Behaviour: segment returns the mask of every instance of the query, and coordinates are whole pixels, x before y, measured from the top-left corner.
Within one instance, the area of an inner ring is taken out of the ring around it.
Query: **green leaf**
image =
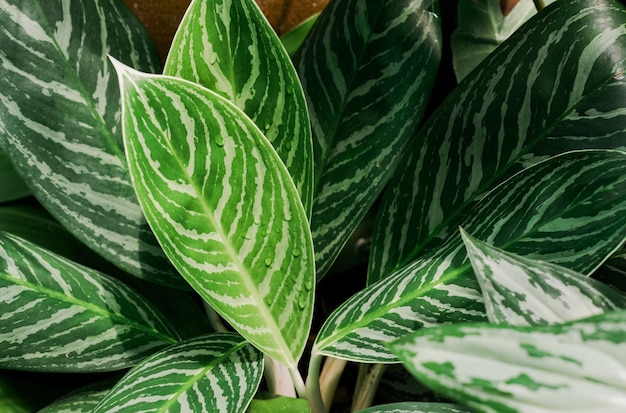
[[[78,265],[38,247],[31,243],[6,233],[0,233],[0,312],[2,319],[0,326],[0,368],[40,371],[70,372],[107,371],[129,367],[160,348],[177,340],[176,332],[151,304],[120,282],[95,271]]]
[[[458,81],[462,80],[468,74],[524,23],[537,13],[533,0],[520,0],[506,16],[503,13],[500,0],[465,0],[458,3],[457,26],[452,35],[451,40],[453,67]],[[548,0],[543,2],[547,5],[556,0]]]
[[[0,151],[0,202],[5,202],[15,200],[30,195],[30,191],[26,185],[10,163],[4,152]]]
[[[623,412],[626,400],[626,312],[621,311],[602,315],[565,325],[534,327],[508,327],[492,325],[452,325],[418,331],[391,344],[392,349],[419,380],[448,397],[466,404],[477,411],[485,413],[520,412]]]
[[[586,277],[579,273],[548,262],[530,259],[495,248],[472,237],[461,229],[461,235],[469,256],[471,264],[481,286],[488,316],[490,322],[498,324],[519,325],[542,325],[557,324],[588,317],[610,311],[626,308],[626,297],[598,281]]]
[[[180,77],[205,86],[232,102],[248,115],[270,141],[287,167],[296,185],[308,216],[311,210],[313,177],[313,155],[309,117],[303,92],[296,72],[287,53],[273,29],[260,10],[254,0],[192,0],[175,36],[165,65],[164,74]]]
[[[311,30],[314,24],[319,17],[320,13],[315,13],[293,28],[279,37],[289,56],[293,56],[302,44]]]
[[[486,196],[472,208],[465,210],[462,225],[467,231],[495,246],[523,256],[552,262],[582,273],[590,273],[617,249],[626,240],[626,153],[606,150],[590,150],[567,153],[547,160],[525,170],[508,180]],[[324,355],[367,362],[396,362],[395,356],[390,354],[385,344],[417,329],[450,322],[481,321],[486,319],[480,288],[467,258],[465,249],[456,228],[452,227],[445,238],[420,258],[350,298],[328,318],[319,333],[313,350]]]
[[[156,411],[225,412],[244,412],[256,391],[262,376],[263,368],[263,356],[244,339],[238,335],[231,333],[221,333],[197,337],[170,347],[148,358],[127,373],[93,411],[92,413]]]
[[[310,411],[307,401],[303,399],[272,395],[264,392],[259,392],[252,401],[246,413],[309,413]]]
[[[111,390],[118,380],[112,380],[106,380],[90,384],[74,391],[58,399],[44,408],[38,411],[38,413],[91,413]]]
[[[168,285],[186,286],[170,265],[150,231],[132,189],[122,147],[119,88],[114,70],[106,57],[110,54],[137,67],[152,71],[158,68],[158,57],[142,26],[121,1],[85,0],[54,0],[43,2],[28,2],[13,0],[0,0],[0,41],[2,48],[0,59],[0,145],[42,205],[72,233],[90,247],[121,268],[143,278]]]
[[[401,403],[396,403],[371,407],[366,409],[360,410],[359,413],[472,413],[462,406],[453,404],[445,403],[417,402],[403,402]]]
[[[390,182],[380,207],[373,239],[369,276],[371,282],[384,277],[420,256],[450,223],[460,224],[460,214],[466,207],[515,171],[564,151],[591,148],[626,148],[626,83],[621,73],[626,67],[626,9],[615,1],[603,0],[556,1],[537,15],[533,22],[517,31],[481,64],[479,69],[450,94],[415,137],[401,168]]]
[[[288,171],[268,141],[243,113],[228,101],[199,85],[178,78],[141,74],[116,62],[123,90],[124,110],[123,116],[125,143],[132,178],[139,199],[148,220],[169,258],[196,291],[243,336],[273,358],[290,367],[295,366],[305,346],[311,322],[314,291],[314,260],[308,220]]]
[[[316,263],[318,279],[326,273],[347,240],[379,195],[397,165],[424,113],[436,76],[441,54],[441,36],[439,18],[429,10],[433,0],[370,0],[366,1],[340,0],[332,2],[324,9],[314,27],[294,58],[306,94],[312,125],[315,166],[315,180],[313,210],[311,222],[316,254]]]

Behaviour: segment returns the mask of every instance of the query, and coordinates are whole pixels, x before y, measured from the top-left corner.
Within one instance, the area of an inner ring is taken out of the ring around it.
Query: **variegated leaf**
[[[220,96],[201,86],[178,78],[141,74],[116,62],[122,85],[124,105],[123,117],[125,144],[133,182],[146,217],[169,258],[197,292],[239,332],[261,350],[290,368],[295,366],[305,346],[311,321],[314,292],[314,259],[308,220],[288,171],[270,144],[244,113]]]
[[[575,149],[596,148],[626,148],[626,84],[621,73],[626,67],[626,9],[613,0],[572,0],[553,3],[515,33],[485,60],[470,78],[461,83],[439,107],[416,136],[401,168],[391,181],[380,207],[375,229],[368,277],[372,282],[409,263],[429,248],[429,242],[451,223],[459,223],[461,211],[514,171],[556,154]]]
[[[359,413],[471,413],[471,411],[460,405],[445,403],[415,402],[403,402],[401,403],[396,403],[371,407],[366,409],[360,410]]]
[[[146,223],[132,188],[122,148],[119,89],[113,68],[107,58],[107,53],[144,70],[156,70],[158,57],[143,28],[120,0],[51,0],[43,2],[0,0],[0,144],[39,201],[71,232],[93,249],[121,268],[143,278],[170,285],[185,286],[184,282],[169,264]]]
[[[98,405],[111,390],[118,380],[109,380],[93,383],[72,392],[62,397],[40,410],[37,413],[92,413]]]
[[[461,230],[461,235],[474,271],[481,287],[489,321],[497,324],[520,325],[541,325],[556,324],[589,317],[609,311],[626,308],[626,298],[622,294],[598,281],[586,277],[579,273],[549,262],[530,259],[498,249],[478,240]]]
[[[312,125],[315,166],[315,180],[313,210],[311,224],[315,246],[318,279],[325,274],[347,240],[378,196],[398,163],[426,108],[438,69],[442,43],[438,16],[431,11],[433,0],[338,0],[330,3],[324,10],[294,59],[306,94]]]
[[[127,373],[93,411],[93,413],[105,413],[126,412],[130,413],[175,411],[186,412],[244,412],[255,393],[262,377],[263,367],[263,356],[243,338],[233,333],[217,333],[210,335],[197,337],[170,347],[150,357]]]
[[[126,368],[168,344],[176,342],[178,335],[167,321],[151,304],[125,285],[100,273],[78,265],[12,235],[0,231],[0,367],[10,369],[68,372],[105,371]]]
[[[537,13],[533,0],[521,0],[510,10],[502,11],[501,0],[465,0],[458,3],[457,26],[452,35],[451,42],[454,72],[458,81],[463,79],[504,41],[524,23]],[[544,4],[548,5],[556,0],[544,0]]]
[[[405,337],[391,344],[393,350],[418,379],[449,398],[462,402],[478,412],[487,413],[517,412],[552,413],[556,411],[622,413],[626,407],[626,312],[621,311],[602,315],[565,325],[534,327],[508,327],[492,325],[452,325],[423,330]]]
[[[288,55],[275,32],[263,15],[254,0],[192,0],[175,36],[165,65],[164,74],[180,77],[205,86],[232,102],[248,115],[270,141],[287,167],[298,189],[308,216],[311,210],[313,183],[313,153],[309,118],[303,91],[295,70]]]
[[[547,160],[525,170],[503,183],[472,208],[464,212],[463,228],[496,247],[528,257],[552,262],[583,273],[590,273],[617,249],[626,240],[626,153],[606,150],[589,150],[568,153]],[[425,326],[431,326],[441,323],[485,320],[486,316],[479,286],[467,257],[461,238],[453,226],[445,238],[420,258],[350,298],[327,319],[316,340],[313,351],[341,358],[369,362],[396,362],[396,357],[387,350],[386,343]]]
[[[17,173],[10,163],[4,152],[0,151],[0,202],[5,202],[15,200],[30,195],[30,191],[19,175]]]

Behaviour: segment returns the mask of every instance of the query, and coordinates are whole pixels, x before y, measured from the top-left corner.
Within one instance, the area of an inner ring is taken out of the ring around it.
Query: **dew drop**
[[[314,284],[312,279],[311,278],[307,278],[305,281],[304,285],[306,290],[309,291],[312,289]]]
[[[292,95],[294,92],[294,90],[292,86],[288,86],[286,89],[286,93],[289,95]]]
[[[208,63],[211,65],[215,64],[217,61],[217,55],[215,54],[210,54],[208,58]]]
[[[217,137],[214,142],[215,142],[215,143],[218,147],[222,147],[224,146],[224,142],[222,138],[221,137]]]
[[[293,257],[297,258],[300,257],[301,253],[300,250],[296,249],[295,249],[291,251],[293,252],[292,253]]]
[[[272,263],[272,260],[270,258],[266,258],[264,261],[264,263],[266,267],[270,267]]]
[[[307,294],[303,291],[301,291],[298,295],[298,299],[297,299],[299,307],[302,309],[303,309],[306,307],[307,303]]]

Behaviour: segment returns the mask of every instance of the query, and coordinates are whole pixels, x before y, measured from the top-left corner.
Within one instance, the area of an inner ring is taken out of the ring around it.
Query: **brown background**
[[[185,11],[191,0],[123,0],[140,19],[150,34],[156,45],[162,59],[164,60],[176,29]],[[327,4],[329,0],[255,0],[279,35],[287,31],[313,14],[319,11]]]

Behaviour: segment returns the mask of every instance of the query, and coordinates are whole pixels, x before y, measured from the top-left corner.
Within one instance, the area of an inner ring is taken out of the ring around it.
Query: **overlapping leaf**
[[[300,194],[307,216],[311,209],[313,182],[313,157],[310,124],[305,98],[298,77],[289,57],[273,29],[263,15],[254,0],[193,0],[190,5],[173,40],[163,74],[180,77],[205,86],[234,103],[248,115],[270,141],[287,167]]]
[[[385,405],[371,407],[363,410],[360,410],[359,413],[469,413],[471,412],[462,406],[453,404],[443,403],[417,402],[403,402],[401,403],[396,403]]]
[[[43,371],[74,372],[115,370],[128,367],[168,344],[176,341],[178,337],[173,328],[153,306],[135,292],[116,280],[111,279],[97,272],[75,264],[12,235],[0,232],[0,364],[1,368]]]
[[[398,162],[419,123],[428,102],[439,64],[441,49],[441,36],[438,18],[431,10],[433,0],[367,0],[339,0],[332,2],[325,8],[306,40],[294,58],[307,98],[312,126],[315,166],[315,183],[313,209],[311,224],[315,246],[318,278],[324,275],[351,234],[378,196]]]
[[[93,413],[128,412],[182,411],[191,412],[244,412],[255,393],[262,376],[263,368],[263,356],[243,338],[233,333],[219,333],[198,337],[170,347],[150,357],[127,373],[93,411]]]
[[[626,239],[626,153],[617,151],[590,150],[567,153],[530,167],[507,181],[489,194],[474,207],[465,211],[463,225],[467,231],[495,246],[527,257],[549,261],[586,274],[591,272],[616,250]],[[384,279],[353,296],[329,317],[317,337],[314,351],[335,357],[373,362],[397,361],[384,344],[422,327],[447,322],[478,321],[486,319],[478,283],[467,260],[466,252],[456,228],[451,227],[448,236],[423,256]]]
[[[125,144],[134,185],[146,217],[170,259],[197,292],[240,333],[260,349],[289,367],[295,367],[306,342],[311,321],[314,290],[314,268],[312,244],[307,218],[289,173],[272,147],[246,115],[225,99],[203,87],[178,78],[146,75],[117,64],[123,90]]]
[[[537,327],[509,327],[490,325],[453,325],[421,330],[392,344],[393,350],[418,379],[444,395],[468,405],[476,411],[485,413],[524,412],[551,413],[557,411],[622,413],[626,404],[626,313],[622,311],[602,315],[565,325]]]
[[[520,0],[511,10],[503,11],[500,0],[465,0],[458,3],[457,26],[451,38],[453,65],[457,80],[461,80],[468,74],[526,21],[537,13],[533,0]],[[548,0],[543,2],[547,5],[556,0]]]
[[[492,188],[495,183],[519,168],[568,150],[591,148],[626,148],[626,84],[621,73],[626,66],[626,11],[622,5],[610,0],[574,0],[554,3],[517,31],[482,63],[442,104],[416,136],[415,143],[403,161],[403,166],[392,180],[381,205],[374,236],[369,275],[371,282],[384,277],[419,256],[440,231],[459,219],[459,213],[468,204]]]
[[[0,8],[0,144],[39,201],[67,228],[78,238],[120,267],[138,276],[166,284],[185,285],[164,256],[143,217],[131,185],[122,147],[119,89],[114,71],[107,58],[110,54],[134,66],[148,71],[157,69],[158,57],[143,28],[120,0],[54,0],[43,2],[28,2],[13,0],[1,0]]]
[[[491,323],[514,325],[542,325],[557,324],[593,316],[609,311],[626,308],[626,299],[622,294],[603,284],[564,267],[547,262],[525,258],[493,247],[472,237],[465,232],[461,231],[471,264],[481,286],[488,317]]]
[[[14,200],[28,196],[31,192],[12,166],[4,153],[0,150],[0,202],[5,202]]]
[[[60,398],[44,408],[38,411],[38,413],[92,413],[98,405],[111,390],[117,380],[109,380],[93,383],[72,392]]]

